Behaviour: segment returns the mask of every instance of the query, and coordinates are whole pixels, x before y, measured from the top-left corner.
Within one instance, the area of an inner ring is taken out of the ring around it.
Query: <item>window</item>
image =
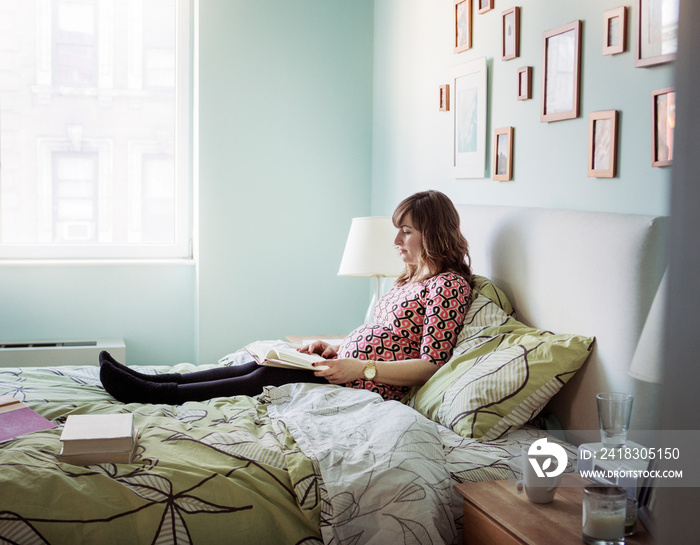
[[[53,66],[54,80],[56,84],[72,87],[95,87],[97,83],[97,28],[96,21],[97,7],[93,1],[76,1],[60,0],[55,4],[55,13],[53,13],[52,37],[53,47]]]
[[[55,153],[53,157],[52,220],[51,230],[57,243],[87,242],[96,242],[98,209],[97,202],[97,157],[95,153]]]
[[[190,18],[191,0],[0,0],[0,17],[3,21],[0,43],[0,259],[50,259],[191,258],[191,187]]]

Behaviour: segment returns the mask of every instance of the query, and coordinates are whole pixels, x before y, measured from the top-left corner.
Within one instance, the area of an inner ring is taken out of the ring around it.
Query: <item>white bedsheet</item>
[[[521,445],[545,434],[541,430],[521,429],[507,439],[485,443],[463,438],[398,402],[386,401],[372,392],[332,386],[309,384],[291,384],[278,388],[266,388],[265,396],[269,398],[268,414],[278,423],[286,425],[303,452],[313,460],[322,476],[324,504],[320,526],[325,544],[358,543],[394,544],[399,542],[425,544],[460,543],[462,502],[452,486],[458,482],[517,478]],[[568,451],[575,456],[571,446]]]

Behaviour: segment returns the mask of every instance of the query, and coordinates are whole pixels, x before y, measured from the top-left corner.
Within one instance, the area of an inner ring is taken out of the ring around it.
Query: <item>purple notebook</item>
[[[51,429],[58,426],[40,415],[20,401],[10,397],[0,397],[0,442],[21,435],[35,431]]]

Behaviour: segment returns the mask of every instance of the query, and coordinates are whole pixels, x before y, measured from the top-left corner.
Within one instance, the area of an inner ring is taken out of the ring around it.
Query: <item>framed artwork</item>
[[[626,48],[626,7],[622,6],[604,12],[603,43],[603,55],[612,55],[625,52]]]
[[[449,90],[449,85],[441,85],[439,89],[439,111],[449,111],[450,107],[449,106],[450,97]]]
[[[611,178],[616,176],[617,156],[617,130],[618,110],[607,110],[605,111],[590,112],[589,118],[588,157],[588,177]]]
[[[637,7],[636,28],[637,32],[636,43],[636,54],[635,67],[645,67],[669,62],[675,59],[677,49],[678,37],[679,0],[637,0]]]
[[[453,68],[452,92],[452,103],[451,110],[453,118],[453,173],[456,178],[481,178],[485,177],[486,159],[487,67],[486,58],[482,57],[473,61],[459,65]]]
[[[580,71],[581,32],[582,25],[580,19],[570,23],[543,33],[543,62],[541,115],[540,122],[550,122],[579,117]]]
[[[454,13],[455,17],[454,36],[454,52],[459,53],[467,50],[472,47],[472,0],[454,0]]]
[[[529,66],[518,68],[518,100],[528,100],[532,98],[532,68],[533,67]]]
[[[495,129],[494,146],[494,154],[493,179],[499,181],[507,181],[512,180],[513,141],[513,135],[514,131],[513,126]]]
[[[653,516],[656,504],[656,489],[654,486],[654,479],[650,475],[643,478],[638,496],[638,516],[649,532],[653,534],[656,528],[655,521]],[[650,474],[656,469],[658,464],[656,460],[650,460],[647,473]]]
[[[478,13],[482,14],[494,9],[494,0],[478,0]]]
[[[502,38],[501,42],[502,50],[502,60],[508,60],[519,57],[520,25],[520,7],[514,7],[507,10],[502,13]]]
[[[674,88],[666,88],[652,92],[652,166],[657,167],[668,166],[672,164],[674,143],[674,137],[676,106],[676,100]]]

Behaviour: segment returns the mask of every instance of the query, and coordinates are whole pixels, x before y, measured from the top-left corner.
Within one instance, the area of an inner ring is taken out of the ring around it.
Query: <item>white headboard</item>
[[[559,333],[574,333],[596,337],[595,347],[586,364],[549,404],[548,408],[568,430],[598,430],[595,395],[602,391],[632,392],[635,396],[631,429],[658,429],[659,386],[638,381],[627,374],[644,322],[667,263],[666,240],[669,218],[650,216],[513,207],[470,205],[458,205],[462,230],[469,242],[474,273],[490,278],[505,291],[515,308],[517,318],[529,325]],[[576,433],[569,440],[576,443]]]

